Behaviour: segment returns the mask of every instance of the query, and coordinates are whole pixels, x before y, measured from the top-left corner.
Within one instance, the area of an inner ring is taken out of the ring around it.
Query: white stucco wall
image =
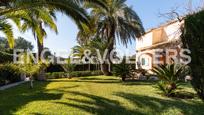
[[[147,47],[152,45],[152,39],[153,35],[151,31],[150,33],[148,33],[143,36],[142,37],[140,40],[136,39],[136,50],[140,49],[141,48]]]
[[[180,39],[181,32],[180,29],[181,25],[185,22],[184,21],[180,22],[178,20],[178,22],[171,24],[163,29],[165,30],[165,31],[168,37],[168,41],[176,40]]]

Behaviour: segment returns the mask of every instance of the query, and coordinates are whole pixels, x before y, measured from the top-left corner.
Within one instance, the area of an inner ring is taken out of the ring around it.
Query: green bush
[[[66,73],[64,72],[54,72],[52,73],[46,73],[46,78],[50,79],[54,79],[65,78],[66,77]]]
[[[183,76],[185,76],[184,66],[175,64],[172,64],[168,65],[161,65],[157,67],[153,68],[153,70],[152,70],[155,75],[160,79],[160,81],[157,85],[156,88],[157,88],[165,94],[163,95],[170,96],[174,96],[175,94],[175,92],[178,88],[180,80]]]
[[[81,72],[75,71],[76,72],[71,72],[70,75],[72,77],[81,77]]]
[[[188,48],[191,52],[190,57],[191,55],[191,62],[189,65],[191,69],[191,73],[193,78],[191,82],[193,87],[197,93],[200,98],[204,101],[204,63],[204,44],[203,46],[204,40],[204,33],[203,35],[204,29],[204,10],[197,13],[190,15],[185,18],[184,28],[182,28],[182,36],[181,34],[182,41],[184,48]]]
[[[51,79],[67,78],[70,77],[68,78],[74,77],[78,77],[91,76],[95,76],[104,74],[100,71],[74,71],[70,73],[62,72],[60,72],[46,73],[46,78]]]
[[[5,84],[17,82],[21,80],[20,73],[21,75],[21,72],[18,66],[13,64],[3,64],[5,65],[0,65],[0,85],[5,85]]]
[[[133,75],[133,72],[134,70],[130,64],[121,63],[123,64],[114,65],[113,68],[113,72],[112,72],[114,76],[121,77],[124,82],[125,80],[125,78],[130,77],[134,76]]]
[[[103,75],[103,72],[101,71],[92,71],[91,74],[91,76]]]
[[[100,71],[74,71],[70,73],[70,77],[78,77],[91,76],[103,75],[104,74]]]

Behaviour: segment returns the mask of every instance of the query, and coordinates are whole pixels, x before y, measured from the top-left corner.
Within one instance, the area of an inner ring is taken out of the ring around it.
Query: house
[[[180,40],[181,31],[180,29],[181,27],[184,23],[184,21],[173,20],[165,24],[160,26],[157,28],[152,29],[146,32],[141,38],[136,40],[136,68],[142,68],[147,70],[151,70],[153,67],[158,65],[159,64],[163,64],[170,63],[174,61],[171,57],[170,55],[175,55],[176,52],[180,50],[181,46],[181,38]],[[179,58],[179,55],[177,55],[177,58]]]

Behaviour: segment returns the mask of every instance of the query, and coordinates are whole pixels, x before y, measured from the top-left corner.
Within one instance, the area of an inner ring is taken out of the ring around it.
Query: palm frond
[[[8,22],[0,20],[0,31],[1,31],[5,34],[9,44],[10,48],[14,48],[14,39],[13,32],[11,24],[8,23]]]

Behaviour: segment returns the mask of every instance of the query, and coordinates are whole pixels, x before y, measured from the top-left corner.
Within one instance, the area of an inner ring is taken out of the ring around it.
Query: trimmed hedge
[[[66,78],[77,77],[92,76],[102,75],[104,74],[100,71],[73,71],[75,72],[68,73],[64,72],[60,72],[46,73],[47,80],[48,79],[53,79]]]

